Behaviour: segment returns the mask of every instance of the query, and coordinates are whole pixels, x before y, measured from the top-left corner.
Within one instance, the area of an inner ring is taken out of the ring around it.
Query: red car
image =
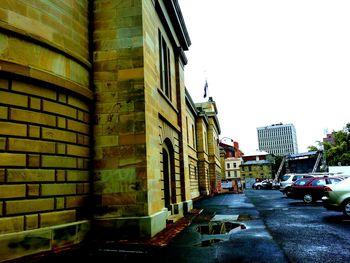
[[[340,182],[343,179],[339,177],[334,177],[326,176],[324,177],[303,178],[296,181],[292,184],[291,189],[292,193],[291,198],[304,200],[303,201],[306,203],[316,202],[317,200],[321,200],[322,197],[324,193],[324,188],[326,185],[333,184]]]

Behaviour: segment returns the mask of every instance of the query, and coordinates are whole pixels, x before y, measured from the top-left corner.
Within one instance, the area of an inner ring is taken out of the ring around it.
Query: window
[[[227,163],[227,168],[230,168],[230,163]]]
[[[193,141],[193,147],[196,148],[196,137],[194,125],[192,123],[192,135],[193,139],[192,137]]]
[[[160,31],[159,32],[159,54],[160,74],[160,87],[163,92],[169,100],[172,100],[171,93],[171,81],[170,62],[170,53],[169,49],[166,44],[166,42],[162,35]]]
[[[189,143],[189,135],[188,122],[188,118],[186,115],[186,127],[187,141],[188,145]]]
[[[233,163],[233,167],[236,168],[237,168],[237,164],[235,163]]]
[[[230,175],[230,171],[228,171],[228,177],[232,176]]]
[[[326,184],[325,179],[317,179],[319,180],[315,180],[312,182],[312,186],[324,186]]]

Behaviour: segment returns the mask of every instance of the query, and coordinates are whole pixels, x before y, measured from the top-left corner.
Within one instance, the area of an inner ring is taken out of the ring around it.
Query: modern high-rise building
[[[288,154],[293,154],[298,153],[298,148],[297,141],[296,130],[293,124],[285,124],[280,123],[276,124],[273,124],[269,126],[261,127],[257,128],[258,139],[259,149],[269,152],[269,153],[282,156]]]

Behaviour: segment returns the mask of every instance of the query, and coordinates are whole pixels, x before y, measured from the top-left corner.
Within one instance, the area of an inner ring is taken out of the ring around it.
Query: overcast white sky
[[[321,141],[327,128],[329,132],[342,129],[350,120],[350,1],[346,0],[190,0],[178,0],[192,43],[186,54],[189,63],[185,66],[185,83],[195,103],[208,100],[203,98],[203,90],[206,78],[208,80],[209,94],[217,104],[221,133],[220,138],[229,137],[239,142],[241,150],[245,153],[258,150],[257,133],[256,128],[281,122],[285,124],[293,122],[297,133],[299,152],[306,152],[309,145],[316,145],[315,141]]]

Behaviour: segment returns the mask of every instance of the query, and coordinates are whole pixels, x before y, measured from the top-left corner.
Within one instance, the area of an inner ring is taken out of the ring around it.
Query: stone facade
[[[218,142],[220,131],[215,102],[209,101],[199,105],[193,103],[184,85],[184,68],[187,61],[184,52],[191,43],[177,1],[130,0],[60,1],[36,1],[14,0],[1,2],[0,10],[0,125],[0,262],[45,252],[67,249],[80,244],[88,233],[98,231],[101,238],[108,239],[151,237],[165,228],[168,220],[175,220],[191,209],[193,199],[216,192],[220,169]]]
[[[203,137],[205,141],[206,149],[205,153],[208,155],[201,159],[201,165],[206,163],[206,157],[209,159],[207,165],[204,165],[205,173],[208,174],[209,179],[210,191],[212,193],[217,193],[221,191],[221,169],[219,143],[219,137],[221,130],[217,116],[218,112],[217,109],[216,104],[210,96],[207,102],[200,103],[196,103],[196,106],[200,113],[205,114],[206,118],[208,121],[208,125],[206,126],[206,130]],[[209,170],[207,170],[207,166],[209,166]],[[201,130],[201,127],[198,128]]]

